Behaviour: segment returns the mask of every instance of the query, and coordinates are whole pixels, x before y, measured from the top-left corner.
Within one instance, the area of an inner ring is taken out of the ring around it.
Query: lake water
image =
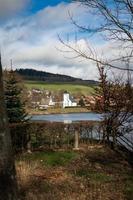
[[[45,121],[56,122],[60,122],[69,123],[79,121],[100,121],[101,117],[101,114],[99,114],[90,112],[88,113],[77,113],[61,114],[56,114],[40,115],[34,115],[31,117],[31,121]]]

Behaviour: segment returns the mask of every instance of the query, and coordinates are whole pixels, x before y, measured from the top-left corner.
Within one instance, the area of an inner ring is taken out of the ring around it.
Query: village
[[[49,108],[64,108],[62,109],[69,108],[75,108],[80,107],[89,108],[89,109],[95,105],[95,97],[91,95],[89,96],[84,95],[80,94],[74,95],[74,96],[67,91],[61,91],[55,92],[43,89],[44,90],[32,88],[31,90],[28,90],[28,108],[31,109],[39,110],[41,111],[46,110]]]

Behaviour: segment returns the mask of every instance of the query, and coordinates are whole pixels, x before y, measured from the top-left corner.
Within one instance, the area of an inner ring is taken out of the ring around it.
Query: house
[[[65,91],[63,95],[63,108],[68,107],[76,107],[77,105],[77,103],[71,95],[66,91]]]
[[[49,98],[46,98],[42,97],[39,104],[39,110],[47,110],[49,101]]]
[[[51,106],[55,106],[56,102],[54,100],[52,96],[50,96],[49,100],[49,104],[47,105]]]
[[[54,107],[56,103],[54,100],[54,99],[51,95],[50,97],[48,96],[44,97],[43,96],[40,102],[39,109],[43,109],[41,110],[46,109],[49,107]]]
[[[40,94],[44,93],[39,89],[34,89],[33,87],[32,92],[33,93]]]
[[[57,93],[53,93],[52,95],[51,93],[49,97],[47,97],[49,101],[48,104],[49,107],[62,107],[63,101],[63,95]]]
[[[64,92],[63,94],[63,92],[51,94],[51,92],[48,93],[48,91],[42,91],[38,89],[37,90],[33,89],[32,90],[29,94],[29,107],[34,108],[38,108],[40,110],[45,110],[49,107],[64,107],[62,108],[69,107],[75,107],[77,106],[77,102],[74,99],[68,92]]]

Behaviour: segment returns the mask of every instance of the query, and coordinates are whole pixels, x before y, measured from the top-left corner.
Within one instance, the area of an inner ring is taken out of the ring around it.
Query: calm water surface
[[[34,115],[31,117],[31,121],[43,121],[58,122],[67,122],[65,123],[69,122],[82,121],[99,121],[101,118],[101,114],[99,114],[90,112],[88,113],[78,113],[62,114],[56,114],[40,115]]]

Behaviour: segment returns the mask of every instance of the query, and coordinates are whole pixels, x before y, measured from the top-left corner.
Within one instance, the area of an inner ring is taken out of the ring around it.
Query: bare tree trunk
[[[15,168],[13,154],[11,140],[11,138],[8,126],[8,122],[7,118],[5,105],[4,100],[3,85],[2,72],[1,57],[0,59],[0,200],[18,200],[17,195],[17,185],[15,172]]]
[[[67,148],[71,147],[70,146],[70,140],[69,131],[67,134]]]
[[[113,131],[113,141],[112,148],[115,150],[117,147],[117,140],[116,133],[117,132]]]

